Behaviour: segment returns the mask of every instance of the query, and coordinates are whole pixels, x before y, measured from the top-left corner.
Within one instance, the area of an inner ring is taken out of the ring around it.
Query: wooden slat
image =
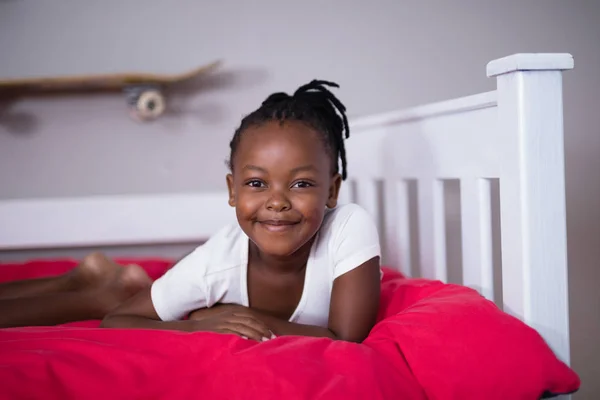
[[[444,193],[443,182],[439,180],[420,179],[418,184],[419,232],[421,271],[422,278],[437,279],[447,283],[446,249],[445,238],[444,203]]]
[[[352,194],[352,181],[348,180],[342,182],[338,196],[338,202],[342,204],[345,204],[354,202],[354,200]]]
[[[386,252],[386,263],[391,266],[397,269],[406,276],[411,276],[411,247],[409,206],[408,183],[405,181],[388,180],[385,184],[384,190],[385,208],[384,224],[385,228],[384,239],[384,248]]]
[[[365,178],[357,180],[356,193],[357,196],[356,203],[363,207],[373,218],[380,229],[380,215],[379,198],[377,181]]]
[[[462,240],[463,270],[463,284],[476,289],[485,297],[490,300],[494,300],[493,279],[492,236],[490,185],[489,181],[485,179],[476,179],[470,178],[461,180],[461,218]]]

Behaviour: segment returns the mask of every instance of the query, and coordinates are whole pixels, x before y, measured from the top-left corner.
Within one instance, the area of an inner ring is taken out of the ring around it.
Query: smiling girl
[[[225,227],[183,259],[152,284],[111,312],[101,323],[105,327],[169,329],[185,331],[209,331],[234,334],[261,341],[281,335],[317,336],[359,342],[367,336],[376,321],[380,292],[380,245],[376,226],[365,210],[355,204],[337,205],[340,184],[346,177],[345,137],[349,135],[345,107],[326,87],[339,85],[324,81],[313,81],[301,87],[292,95],[276,93],[268,97],[259,108],[243,119],[230,144],[229,173],[226,178],[229,192],[229,204],[236,210],[237,224]]]

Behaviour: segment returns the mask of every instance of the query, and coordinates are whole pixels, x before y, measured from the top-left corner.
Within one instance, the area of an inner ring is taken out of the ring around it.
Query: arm
[[[206,292],[203,279],[203,270],[207,251],[205,246],[200,246],[176,263],[173,267],[169,269],[147,289],[142,291],[109,313],[102,322],[101,326],[111,328],[134,328],[180,330],[185,331],[193,331],[193,323],[188,321],[181,321],[187,310],[206,306]]]
[[[347,205],[334,214],[327,229],[328,241],[327,245],[331,251],[333,282],[330,303],[328,328],[291,323],[241,306],[229,306],[239,310],[252,314],[265,323],[277,335],[291,335],[314,336],[357,342],[364,340],[376,322],[380,297],[380,247],[377,227],[368,212],[357,205]],[[197,307],[191,318],[202,318],[207,311],[198,309],[203,307]]]
[[[368,212],[357,205],[345,205],[333,215],[327,232],[330,238],[328,244],[332,252],[333,283],[330,302],[329,319],[327,329],[305,326],[275,320],[265,320],[277,334],[293,334],[329,337],[335,339],[356,342],[361,342],[366,338],[376,321],[380,297],[380,247],[377,227]]]
[[[190,332],[195,331],[194,326],[194,321],[185,320],[169,321],[162,321],[158,315],[152,303],[151,294],[151,289],[147,288],[137,294],[107,315],[101,323],[101,327],[108,328],[128,328],[151,329],[160,329],[186,331]]]
[[[151,287],[139,293],[108,314],[101,323],[102,328],[128,328],[174,330],[189,332],[206,331],[236,334],[261,341],[263,337],[269,338],[272,334],[264,324],[251,315],[235,312],[225,312],[200,320],[182,320],[192,310],[208,306],[208,289],[204,274],[207,248],[201,246],[180,261],[153,283]]]
[[[106,328],[124,328],[172,330],[188,332],[196,332],[201,331],[234,334],[259,341],[263,341],[271,338],[272,334],[264,323],[258,320],[252,314],[232,311],[223,312],[198,320],[193,319],[183,320],[162,321],[152,304],[151,291],[147,289],[140,293],[105,317],[100,326]]]
[[[318,337],[327,337],[335,340],[338,339],[334,332],[327,328],[319,326],[299,324],[280,319],[269,315],[253,311],[259,319],[263,321],[276,336],[284,336],[288,335]]]
[[[212,308],[196,310],[189,318],[200,320],[211,316],[224,310],[245,310],[255,315],[257,319],[264,322],[276,336],[294,335],[301,336],[326,337],[336,340],[341,340],[357,342],[364,340],[375,323],[379,307],[380,293],[380,272],[379,257],[374,257],[356,268],[338,277],[334,282],[332,292],[329,317],[329,323],[327,328],[318,326],[299,324],[280,319],[239,305],[220,305]]]
[[[380,273],[379,256],[369,260],[358,267],[340,276],[334,281],[331,298],[328,328],[293,323],[270,316],[259,314],[259,318],[277,335],[294,335],[324,337],[328,337],[335,340],[341,340],[355,342],[362,342],[366,337],[375,323],[378,311],[380,296]]]

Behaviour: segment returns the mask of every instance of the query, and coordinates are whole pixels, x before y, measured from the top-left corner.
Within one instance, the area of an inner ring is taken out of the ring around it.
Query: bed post
[[[501,173],[500,185],[502,258],[502,278],[504,310],[519,317],[539,332],[562,361],[570,364],[567,252],[564,163],[562,80],[562,71],[574,68],[571,54],[517,54],[490,62],[487,67],[487,76],[497,78],[498,120],[500,132],[506,135],[510,150],[504,155],[508,159]]]

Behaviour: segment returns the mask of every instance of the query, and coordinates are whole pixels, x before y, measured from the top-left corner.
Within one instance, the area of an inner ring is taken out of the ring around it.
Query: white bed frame
[[[570,54],[519,54],[489,62],[486,75],[497,78],[497,90],[472,96],[351,121],[352,136],[346,144],[352,184],[343,184],[342,200],[358,202],[371,212],[379,223],[386,265],[396,266],[408,275],[415,257],[420,258],[420,276],[447,281],[444,180],[452,179],[460,181],[460,213],[462,248],[462,283],[477,289],[487,298],[498,301],[505,311],[517,316],[539,331],[562,360],[570,363],[566,239],[562,85],[562,71],[573,68],[573,60]],[[52,249],[119,245],[186,243],[203,241],[225,223],[234,221],[234,212],[227,204],[227,193],[223,192],[145,196],[122,196],[58,199],[27,199],[0,202],[0,250]],[[499,181],[502,272],[500,282],[495,281],[492,230],[491,186]],[[411,254],[414,244],[409,225],[409,181],[416,181],[418,189],[418,252]]]

